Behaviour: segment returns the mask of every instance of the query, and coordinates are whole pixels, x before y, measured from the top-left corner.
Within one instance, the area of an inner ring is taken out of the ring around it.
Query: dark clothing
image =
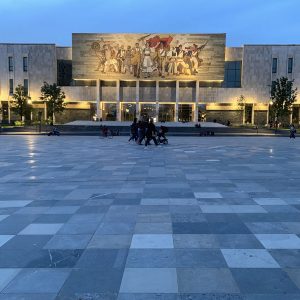
[[[154,141],[155,145],[158,145],[158,143],[155,137],[156,129],[155,125],[151,122],[150,122],[147,127],[146,134],[147,139],[146,140],[145,146],[146,146],[151,143],[149,142],[152,140]]]
[[[295,140],[295,136],[296,130],[294,126],[291,126],[290,129],[290,138],[294,138]]]
[[[147,137],[150,137],[155,136],[156,131],[156,127],[155,126],[153,123],[149,123],[147,127],[146,134]]]
[[[134,140],[136,141],[138,137],[138,124],[135,122],[134,121],[130,127],[131,135],[131,136],[129,140],[129,141]]]

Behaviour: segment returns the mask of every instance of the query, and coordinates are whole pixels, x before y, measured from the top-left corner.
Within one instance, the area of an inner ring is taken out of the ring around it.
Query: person
[[[227,120],[227,124],[225,124],[229,127],[231,124],[230,120]]]
[[[145,73],[144,77],[146,78],[150,77],[152,71],[153,66],[153,62],[151,56],[151,51],[150,46],[148,42],[146,42],[145,47],[143,51],[143,62],[142,64],[144,75]]]
[[[155,137],[156,131],[155,124],[154,126],[153,119],[151,118],[149,123],[148,124],[146,132],[146,136],[145,149],[149,144],[152,139],[157,147],[158,143]]]
[[[59,136],[60,134],[60,133],[57,128],[53,126],[53,122],[52,124],[52,129],[48,134],[48,136],[50,136],[54,135]]]
[[[131,135],[128,141],[129,143],[132,140],[137,141],[138,135],[138,129],[137,118],[134,118],[134,120],[130,127]]]
[[[291,124],[290,127],[290,138],[294,138],[295,140],[295,136],[296,130],[293,124]]]
[[[141,145],[143,140],[145,137],[145,130],[146,126],[145,123],[140,120],[139,121],[137,126],[138,128],[138,135],[137,144]]]

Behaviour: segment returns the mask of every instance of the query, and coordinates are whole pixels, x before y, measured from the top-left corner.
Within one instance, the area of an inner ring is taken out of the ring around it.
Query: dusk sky
[[[227,33],[227,46],[237,46],[245,44],[300,44],[300,20],[299,16],[300,0],[187,0],[73,0],[0,0],[0,43],[55,43],[60,46],[71,46],[72,40],[72,32],[143,33]]]

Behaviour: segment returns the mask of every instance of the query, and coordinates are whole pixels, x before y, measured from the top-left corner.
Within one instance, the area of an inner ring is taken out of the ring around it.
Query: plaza
[[[171,137],[169,145],[161,147],[150,146],[147,150],[135,144],[128,144],[126,136],[109,139],[91,137],[1,136],[0,163],[0,300],[84,300],[198,300],[202,299],[265,300],[300,300],[300,174],[300,141],[286,138],[240,137],[197,138]]]

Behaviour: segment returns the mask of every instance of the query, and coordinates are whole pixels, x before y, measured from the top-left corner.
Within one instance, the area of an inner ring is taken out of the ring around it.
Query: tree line
[[[49,85],[47,82],[44,82],[41,88],[41,94],[40,99],[46,106],[47,115],[46,117],[52,124],[55,120],[55,114],[62,112],[65,108],[66,104],[64,101],[66,97],[65,94],[58,85],[54,83]],[[29,119],[32,111],[33,111],[33,107],[31,102],[31,98],[28,94],[23,85],[20,84],[16,87],[14,92],[12,98],[11,108],[14,113],[19,116],[21,121],[25,121]]]

